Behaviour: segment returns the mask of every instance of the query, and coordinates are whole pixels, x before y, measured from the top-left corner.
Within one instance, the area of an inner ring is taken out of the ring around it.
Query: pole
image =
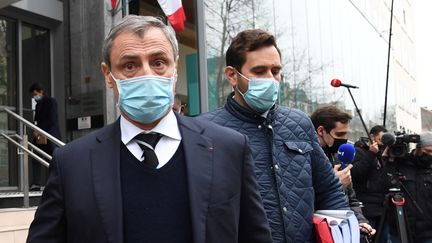
[[[395,194],[394,195],[391,199],[391,202],[395,205],[396,213],[397,227],[401,243],[407,243],[411,242],[408,239],[407,227],[405,219],[405,214],[403,208],[405,204],[405,199],[400,192]]]
[[[387,59],[388,57],[387,66],[386,80],[385,97],[384,106],[383,123],[384,128],[386,125],[386,119],[387,107],[388,91],[389,73],[389,69],[391,50],[391,45],[392,31],[393,13],[393,6],[394,0],[392,0],[391,5],[390,27],[389,32],[388,51],[388,54]]]
[[[357,112],[359,116],[366,133],[366,134],[371,142],[372,142],[372,140],[369,134],[369,132],[364,121],[359,109],[358,108],[358,107],[352,94],[350,88],[346,87],[348,91],[355,106]]]
[[[23,177],[23,203],[25,208],[28,208],[29,206],[29,179],[28,174],[29,176],[29,170],[28,172],[29,167],[28,163],[29,161],[27,152],[23,151],[23,171],[22,169]],[[23,135],[22,145],[26,148],[28,148],[28,135],[26,134]]]

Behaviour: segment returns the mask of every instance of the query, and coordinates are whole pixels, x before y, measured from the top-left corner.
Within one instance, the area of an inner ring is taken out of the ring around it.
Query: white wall
[[[8,6],[14,3],[20,1],[18,0],[3,0],[1,1],[0,2],[0,9]]]
[[[190,54],[198,52],[197,51],[197,50],[181,44],[179,42],[179,53],[178,68],[177,73],[178,71],[178,78],[176,86],[176,93],[178,94],[187,95],[188,93],[187,87],[186,64],[186,59],[185,57]]]
[[[63,22],[63,4],[61,1],[55,0],[22,0],[13,4],[12,5],[12,6],[31,12],[47,17],[53,19]],[[11,1],[9,0],[9,2],[13,2]],[[1,9],[1,5],[0,3],[0,7]]]

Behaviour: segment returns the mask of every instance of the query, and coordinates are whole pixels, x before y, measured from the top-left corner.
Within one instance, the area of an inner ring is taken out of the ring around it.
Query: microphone
[[[357,112],[358,116],[359,116],[362,123],[363,127],[365,130],[367,137],[368,135],[369,140],[372,140],[369,134],[368,130],[364,121],[361,113],[359,109],[351,92],[350,88],[359,88],[356,86],[345,84],[344,84],[338,79],[334,79],[332,80],[331,81],[331,85],[334,87],[338,87],[342,86],[347,87],[347,89],[353,102]]]
[[[391,133],[384,133],[381,138],[381,142],[387,147],[392,146],[396,141],[396,137]]]
[[[356,89],[359,88],[359,87],[348,84],[346,84],[342,83],[339,79],[332,79],[331,82],[331,86],[335,87],[336,88],[342,86],[348,88],[352,88]]]
[[[341,144],[343,145],[339,146],[337,153],[338,158],[341,163],[341,168],[344,168],[350,163],[354,160],[355,154],[355,149],[353,145],[351,144]]]

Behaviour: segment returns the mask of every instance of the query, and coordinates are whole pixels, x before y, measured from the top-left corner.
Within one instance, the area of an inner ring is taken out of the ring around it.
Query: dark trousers
[[[387,243],[389,238],[389,227],[387,222],[385,221],[383,224],[382,229],[379,229],[381,217],[380,216],[377,216],[368,218],[370,225],[378,231],[381,230],[381,234],[380,238],[378,242],[383,243]]]
[[[29,182],[30,186],[33,185],[43,186],[46,184],[48,173],[48,168],[44,166],[38,161],[36,159],[32,159],[31,168],[31,173]],[[55,147],[49,140],[46,144],[38,144],[37,147],[46,153],[50,155],[52,155],[53,152]],[[49,162],[45,157],[41,156],[40,157],[48,162]]]

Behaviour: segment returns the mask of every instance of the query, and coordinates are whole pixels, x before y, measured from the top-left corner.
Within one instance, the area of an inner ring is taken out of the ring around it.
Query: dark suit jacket
[[[54,98],[47,95],[44,95],[42,99],[37,102],[35,109],[35,115],[34,119],[37,123],[37,126],[60,140],[60,133],[59,129],[58,116],[57,103]]]
[[[123,242],[122,205],[120,178],[120,145],[121,139],[119,121],[94,133],[72,142],[54,152],[53,161],[50,166],[50,176],[29,231],[28,242],[75,242],[83,243],[110,242],[119,243]],[[193,237],[195,243],[213,242],[218,243],[243,242],[271,242],[268,224],[257,187],[246,136],[229,129],[213,124],[200,122],[191,118],[177,115],[178,122],[184,145],[187,170]]]

